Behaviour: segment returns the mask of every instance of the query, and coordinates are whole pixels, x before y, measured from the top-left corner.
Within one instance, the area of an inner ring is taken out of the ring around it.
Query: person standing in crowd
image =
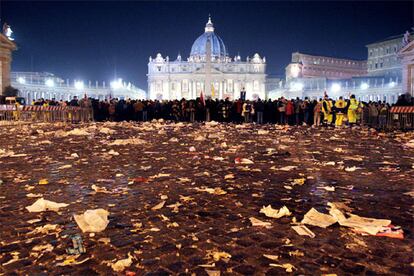
[[[235,121],[239,123],[241,123],[243,120],[242,112],[243,110],[243,101],[240,99],[237,100],[235,106],[236,104],[235,110],[236,108],[236,112],[235,117],[236,115]]]
[[[257,102],[255,104],[255,108],[254,108],[256,112],[257,120],[257,124],[263,124],[263,116],[264,108],[264,104],[260,98],[259,98]]]
[[[278,106],[277,104],[279,114],[280,122],[282,125],[286,124],[286,101],[283,96],[278,102]]]
[[[190,100],[188,104],[187,111],[187,112],[189,119],[190,122],[194,122],[195,120],[195,104],[194,100]]]
[[[385,129],[386,127],[387,117],[389,113],[389,109],[387,104],[385,102],[380,106],[379,113],[379,126],[381,129]]]
[[[243,100],[243,103],[246,99],[246,92],[244,87],[243,87],[240,93],[240,98],[242,102]]]
[[[368,104],[369,112],[369,121],[370,127],[376,127],[378,122],[378,117],[379,113],[377,103],[373,102],[370,102],[369,106]]]
[[[318,99],[320,100],[315,104],[315,106],[313,110],[314,116],[314,120],[313,125],[317,127],[319,127],[321,123],[321,119],[322,105],[322,99]]]
[[[295,124],[298,125],[300,124],[301,118],[301,107],[302,101],[297,97],[295,101],[293,102],[294,106],[295,120]]]
[[[133,107],[134,109],[135,121],[142,121],[143,104],[141,101],[142,100],[138,100],[138,101],[134,103]]]
[[[242,116],[244,117],[244,121],[245,123],[249,123],[251,122],[251,118],[252,108],[253,108],[250,102],[251,101],[246,101],[243,105]]]
[[[346,102],[344,101],[342,96],[340,96],[338,101],[335,102],[335,107],[336,115],[335,126],[337,127],[341,127],[343,123],[346,106]]]
[[[79,104],[77,96],[74,96],[72,100],[70,101],[69,106],[79,106]]]
[[[348,109],[348,120],[349,124],[351,127],[356,124],[357,118],[357,114],[359,106],[359,102],[355,99],[355,95],[351,95]]]
[[[309,124],[310,110],[310,103],[308,97],[305,97],[305,99],[301,104],[301,110],[303,114],[303,125],[305,125]]]
[[[332,109],[333,105],[332,100],[329,99],[327,95],[326,94],[322,103],[322,110],[324,117],[324,123],[327,125],[331,125],[333,120]]]
[[[291,125],[293,124],[293,116],[295,111],[294,110],[294,106],[293,99],[289,101],[287,101],[286,108],[286,119],[288,124]]]

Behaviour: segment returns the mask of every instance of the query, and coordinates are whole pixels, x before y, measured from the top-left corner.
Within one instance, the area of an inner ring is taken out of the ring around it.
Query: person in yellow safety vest
[[[333,117],[332,110],[333,105],[332,100],[329,99],[326,95],[322,103],[322,111],[324,115],[324,121],[328,124],[332,124]]]
[[[350,97],[350,101],[348,109],[348,121],[350,125],[351,126],[355,124],[357,120],[357,111],[359,106],[359,102],[355,99],[355,95],[351,95]]]
[[[13,116],[15,121],[16,119],[16,121],[20,119],[20,108],[21,104],[17,101],[15,103],[16,111],[13,111]]]
[[[335,126],[338,127],[342,126],[345,112],[346,104],[345,100],[344,102],[342,95],[337,102],[336,100],[335,107],[336,113],[336,117]]]
[[[46,111],[46,110],[49,105],[49,104],[48,100],[46,100],[43,105],[43,107],[46,107],[43,110],[44,117],[44,121],[46,122],[50,121],[50,115],[49,111]]]

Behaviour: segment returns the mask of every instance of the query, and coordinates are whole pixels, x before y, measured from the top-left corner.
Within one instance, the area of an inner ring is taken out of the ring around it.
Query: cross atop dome
[[[212,24],[210,13],[209,15],[208,22],[206,24],[205,28],[205,32],[214,32],[213,22]]]

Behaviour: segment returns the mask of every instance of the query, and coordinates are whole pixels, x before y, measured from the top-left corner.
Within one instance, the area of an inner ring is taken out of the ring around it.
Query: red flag
[[[204,106],[205,106],[205,101],[202,90],[200,93],[200,99]]]

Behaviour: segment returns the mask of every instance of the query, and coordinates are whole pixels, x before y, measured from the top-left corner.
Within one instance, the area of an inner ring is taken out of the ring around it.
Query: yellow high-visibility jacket
[[[352,99],[351,98],[350,103],[348,110],[348,119],[349,123],[356,123],[357,117],[357,112],[359,104],[359,103],[356,99]]]

